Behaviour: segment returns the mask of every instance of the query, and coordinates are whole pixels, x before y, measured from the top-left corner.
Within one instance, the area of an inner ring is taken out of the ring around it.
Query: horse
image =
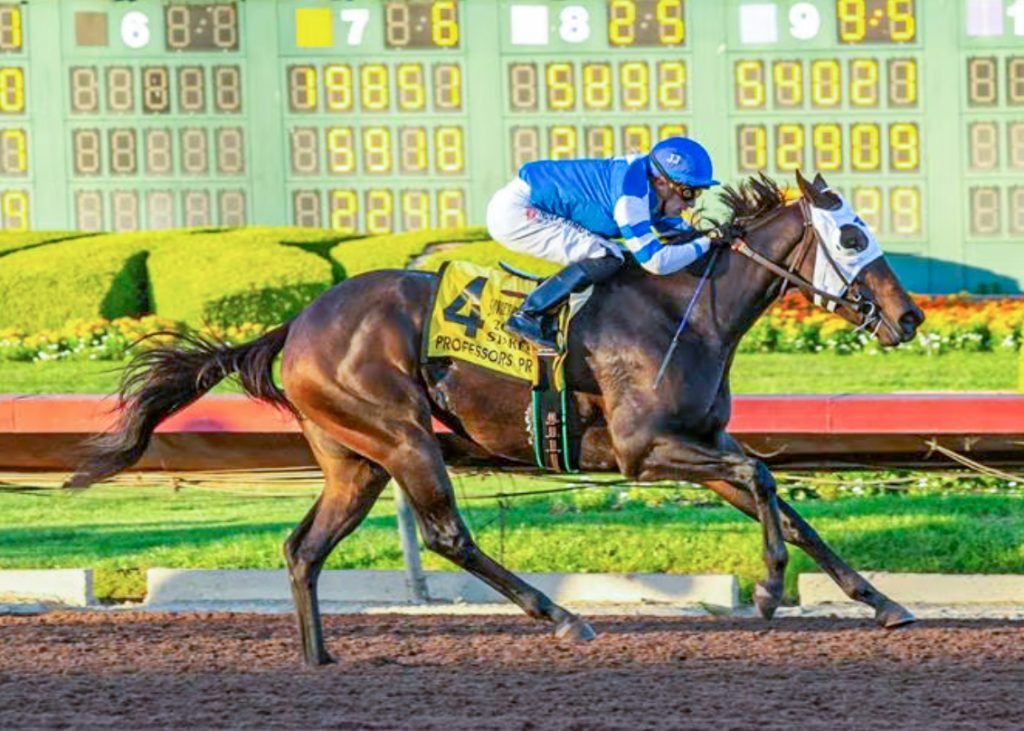
[[[392,477],[413,508],[424,545],[496,589],[534,618],[553,623],[553,636],[582,642],[596,636],[589,624],[510,572],[478,547],[458,512],[446,464],[472,459],[501,464],[532,464],[534,454],[524,417],[530,403],[530,385],[454,359],[423,363],[420,350],[438,275],[421,271],[383,269],[338,283],[290,320],[249,343],[233,346],[193,335],[138,353],[125,369],[119,393],[121,411],[115,428],[92,443],[66,488],[85,487],[129,467],[142,455],[157,425],[231,375],[237,376],[246,394],[294,413],[326,480],[321,494],[283,545],[305,662],[312,667],[334,662],[324,645],[317,594],[320,567],[337,544],[358,527]],[[634,481],[674,480],[701,483],[761,524],[766,578],[756,583],[753,600],[761,616],[770,619],[782,601],[788,542],[807,552],[848,596],[871,607],[880,626],[891,628],[915,621],[911,612],[879,591],[840,558],[792,507],[777,496],[775,479],[762,460],[747,454],[727,432],[731,398],[728,375],[741,337],[778,296],[793,286],[874,335],[885,348],[912,339],[924,318],[881,254],[844,278],[835,259],[875,242],[865,223],[833,220],[846,203],[819,175],[811,183],[797,173],[800,197],[790,203],[784,190],[763,173],[719,194],[729,213],[723,230],[746,230],[742,237],[676,274],[655,277],[634,266],[599,286],[573,321],[568,337],[566,375],[582,426],[580,465],[585,472],[615,471]],[[431,426],[435,417],[454,433],[446,450]],[[679,338],[656,389],[651,384],[674,337]],[[840,272],[840,289],[821,287],[822,272]],[[686,330],[677,332],[681,315],[696,295]],[[280,353],[282,390],[271,369]]]

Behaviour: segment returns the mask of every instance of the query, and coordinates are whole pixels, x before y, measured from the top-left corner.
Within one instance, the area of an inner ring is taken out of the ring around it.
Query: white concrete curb
[[[93,588],[93,573],[91,569],[45,569],[41,570],[0,570],[0,603],[22,603],[27,602],[50,603],[72,606],[88,606],[96,603]]]
[[[520,576],[559,603],[659,604],[688,605],[708,604],[731,609],[738,606],[738,580],[731,575],[602,574],[525,573]],[[287,573],[283,570],[195,570],[149,569],[147,573],[147,605],[154,608],[167,605],[211,603],[291,602]],[[412,604],[404,571],[366,570],[334,570],[322,572],[318,594],[321,602],[395,604]],[[503,602],[504,598],[474,577],[461,572],[424,571],[430,601],[473,604]]]
[[[928,574],[865,572],[864,577],[881,591],[895,600],[905,604],[930,604],[953,605],[978,604],[1024,604],[1024,575],[975,574],[969,575]],[[842,604],[853,603],[826,574],[804,574],[799,575],[798,586],[801,607],[807,607],[829,603]]]

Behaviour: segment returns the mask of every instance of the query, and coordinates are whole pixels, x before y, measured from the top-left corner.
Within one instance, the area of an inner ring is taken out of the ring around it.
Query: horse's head
[[[815,291],[802,288],[803,293],[817,303],[835,311],[850,322],[874,333],[883,346],[893,346],[913,339],[925,316],[911,299],[888,264],[873,232],[842,196],[830,188],[819,173],[811,183],[797,171],[797,181],[803,197],[799,207],[805,219],[805,237],[792,253],[789,264],[797,274],[814,285],[815,289],[837,298],[830,300]]]

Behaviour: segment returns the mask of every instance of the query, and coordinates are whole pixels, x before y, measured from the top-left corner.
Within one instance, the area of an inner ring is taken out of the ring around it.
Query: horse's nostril
[[[919,310],[914,309],[906,312],[899,318],[899,324],[905,335],[911,336],[915,333],[917,328],[923,320],[923,317]]]

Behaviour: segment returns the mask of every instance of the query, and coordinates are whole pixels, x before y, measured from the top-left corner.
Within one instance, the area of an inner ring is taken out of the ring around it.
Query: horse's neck
[[[762,266],[735,252],[722,252],[712,274],[711,273],[693,313],[693,327],[702,331],[706,340],[714,339],[723,350],[730,353],[737,347],[741,339],[772,304],[778,283],[778,278]],[[752,247],[770,259],[781,262],[791,253],[802,230],[802,223],[795,221],[794,212],[787,211],[752,232],[748,239]],[[676,294],[674,298],[681,316],[696,289],[696,281],[691,273],[681,272],[665,279],[664,286]]]

